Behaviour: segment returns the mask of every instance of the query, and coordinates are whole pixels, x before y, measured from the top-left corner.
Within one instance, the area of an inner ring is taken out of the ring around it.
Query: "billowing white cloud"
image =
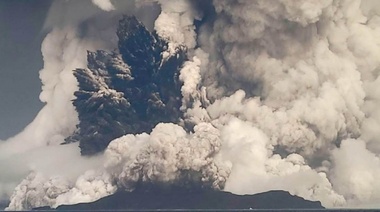
[[[115,9],[113,5],[110,0],[92,0],[93,4],[94,4],[100,8],[101,9],[105,11],[110,11]]]
[[[202,48],[211,54],[208,67],[202,73],[203,85],[207,87],[208,97],[214,101],[207,109],[212,119],[222,121],[221,125],[225,125],[236,117],[249,123],[262,131],[267,136],[271,147],[266,151],[280,151],[284,160],[295,152],[305,159],[305,164],[315,171],[323,169],[325,180],[318,182],[318,188],[325,184],[330,186],[330,194],[336,193],[335,199],[323,193],[319,198],[325,206],[334,206],[328,200],[336,200],[337,205],[344,204],[343,197],[347,200],[347,204],[364,202],[369,204],[377,201],[376,189],[358,185],[356,189],[338,184],[354,174],[354,169],[336,162],[344,160],[342,155],[334,152],[343,151],[344,139],[354,139],[352,142],[362,142],[355,139],[360,138],[368,143],[361,148],[368,154],[379,154],[378,130],[379,122],[377,82],[379,65],[379,27],[375,24],[379,20],[377,3],[369,1],[321,1],[315,2],[293,1],[258,1],[214,1],[217,17],[211,29],[206,27],[199,36]],[[290,186],[284,190],[295,191],[298,187],[287,181],[289,183],[278,185],[278,189],[285,185]],[[364,169],[378,170],[378,165],[368,162]],[[299,195],[312,200],[311,196],[298,190]],[[237,189],[241,184],[237,183],[226,189]],[[367,193],[367,198],[360,197],[363,193]],[[232,169],[230,181],[235,173]],[[262,183],[252,183],[256,185],[266,185]],[[266,164],[269,158],[260,164]],[[357,171],[358,176],[364,172]],[[338,187],[347,188],[343,191]],[[280,178],[286,181],[287,177]]]
[[[228,170],[225,170],[222,165],[215,164],[213,160],[213,156],[218,153],[221,145],[219,131],[210,124],[206,123],[201,123],[195,126],[193,134],[188,135],[182,127],[172,124],[159,124],[155,127],[150,135],[145,134],[137,135],[126,135],[111,142],[105,153],[106,159],[106,168],[117,178],[118,183],[124,188],[133,190],[135,183],[141,180],[147,182],[167,182],[180,180],[186,172],[197,172],[201,173],[201,182],[208,183],[216,188],[222,188],[228,176]],[[219,168],[214,170],[217,165]]]
[[[371,203],[378,203],[380,199],[380,182],[377,180],[380,175],[380,160],[379,156],[371,152],[367,149],[364,141],[351,139],[343,141],[340,148],[333,151],[332,155],[333,169],[331,178],[337,191],[344,195],[349,203],[348,206],[355,207],[355,205],[363,205]]]

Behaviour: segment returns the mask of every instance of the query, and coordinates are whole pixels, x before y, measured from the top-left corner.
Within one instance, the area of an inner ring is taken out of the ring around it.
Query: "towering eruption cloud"
[[[310,200],[320,200],[325,207],[369,207],[380,200],[380,155],[379,129],[380,125],[379,95],[380,37],[380,5],[375,1],[326,0],[309,2],[296,0],[198,1],[114,1],[58,1],[53,4],[46,25],[51,31],[43,42],[44,69],[39,73],[44,86],[40,98],[46,105],[31,124],[21,133],[0,146],[0,169],[11,163],[13,172],[0,172],[2,198],[13,192],[8,209],[26,209],[48,205],[54,207],[63,204],[93,201],[121,189],[133,190],[139,183],[157,183],[180,184],[188,182],[241,194],[251,194],[280,188]],[[58,8],[65,10],[73,16],[63,16]],[[70,165],[56,170],[57,163]],[[47,164],[46,158],[56,158]]]

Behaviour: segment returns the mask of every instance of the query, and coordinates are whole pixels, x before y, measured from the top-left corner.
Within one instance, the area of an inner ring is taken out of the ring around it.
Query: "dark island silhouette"
[[[319,201],[309,201],[297,196],[294,196],[285,191],[277,190],[251,195],[237,195],[227,192],[214,190],[207,188],[192,188],[181,186],[169,186],[143,185],[137,187],[134,191],[130,192],[126,191],[119,191],[112,195],[100,199],[94,202],[88,203],[81,203],[73,205],[64,205],[58,206],[55,210],[71,211],[76,210],[85,210],[90,211],[103,210],[171,210],[178,209],[193,210],[197,209],[204,210],[228,210],[237,209],[241,210],[248,209],[324,209]],[[36,210],[51,210],[50,206],[33,209]]]

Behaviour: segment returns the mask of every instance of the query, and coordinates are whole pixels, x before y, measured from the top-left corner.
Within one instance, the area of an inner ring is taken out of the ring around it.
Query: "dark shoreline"
[[[131,192],[123,191],[119,191],[112,195],[100,199],[94,202],[86,203],[81,203],[73,205],[61,205],[54,210],[62,211],[114,211],[242,211],[253,210],[258,211],[285,210],[289,211],[296,210],[308,210],[325,210],[319,201],[309,201],[297,196],[294,196],[285,191],[272,191],[251,195],[236,195],[228,192],[218,191],[210,189],[200,188],[194,190],[190,190],[185,188],[153,188],[144,186]],[[40,207],[33,210],[53,210],[49,207]]]

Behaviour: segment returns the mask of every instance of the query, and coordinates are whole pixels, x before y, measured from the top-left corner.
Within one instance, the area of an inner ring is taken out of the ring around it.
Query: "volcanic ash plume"
[[[205,186],[241,194],[251,194],[280,188],[310,200],[317,200],[327,207],[379,207],[380,185],[376,180],[380,174],[380,109],[379,77],[380,55],[380,5],[375,1],[326,0],[316,1],[287,0],[205,1],[141,1],[126,3],[115,1],[91,1],[96,5],[80,18],[76,17],[65,21],[66,25],[49,33],[42,47],[46,65],[41,75],[44,85],[41,99],[48,103],[36,120],[48,117],[49,128],[36,136],[29,130],[43,125],[33,123],[12,141],[7,141],[10,151],[19,152],[48,144],[79,142],[80,152],[98,165],[83,169],[83,173],[69,176],[48,174],[31,167],[32,172],[16,187],[8,209],[26,209],[46,205],[53,206],[92,201],[113,193],[118,189],[132,190],[143,183]],[[32,138],[30,144],[21,147],[21,142],[27,143],[26,138]],[[138,19],[128,16],[120,17],[122,13],[136,15]]]
[[[283,156],[299,153],[313,169],[320,170],[333,180],[333,188],[338,185],[336,181],[345,180],[348,188],[350,183],[357,184],[367,180],[363,179],[345,178],[360,170],[351,167],[348,176],[341,166],[350,167],[347,163],[336,158],[344,152],[361,139],[371,138],[361,150],[371,156],[373,160],[378,160],[378,146],[379,140],[374,138],[374,130],[378,125],[376,102],[378,97],[373,86],[378,80],[379,56],[379,41],[378,16],[375,10],[365,12],[362,8],[372,2],[346,1],[321,1],[315,2],[293,1],[261,1],[215,1],[216,20],[212,26],[206,26],[200,36],[203,48],[216,56],[210,57],[209,70],[203,72],[204,83],[207,85],[209,98],[216,101],[207,109],[212,119],[218,119],[228,123],[232,116],[249,122],[264,132],[269,138],[273,150]],[[340,193],[350,202],[374,202],[377,198],[375,194],[380,188],[367,186],[352,193]],[[373,163],[370,169],[378,170],[378,163]],[[376,173],[370,170],[369,178],[375,177]],[[326,207],[331,205],[321,201]],[[234,192],[240,192],[231,187]]]
[[[106,159],[106,166],[117,179],[119,186],[133,190],[137,182],[168,183],[181,183],[186,180],[193,180],[197,183],[208,184],[212,187],[218,189],[223,188],[229,171],[228,169],[222,169],[222,166],[215,163],[213,157],[219,152],[221,144],[220,136],[218,130],[208,123],[202,123],[195,126],[193,134],[188,135],[182,127],[172,124],[159,124],[155,127],[150,135],[145,134],[135,135],[127,135],[112,141],[105,152]]]

